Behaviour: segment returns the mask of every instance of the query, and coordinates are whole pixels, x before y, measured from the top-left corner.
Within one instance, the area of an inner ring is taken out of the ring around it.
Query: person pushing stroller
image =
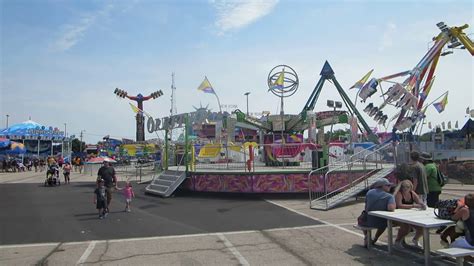
[[[52,186],[53,185],[60,185],[59,173],[59,169],[58,165],[54,163],[54,164],[49,165],[46,175],[45,186],[48,185]]]

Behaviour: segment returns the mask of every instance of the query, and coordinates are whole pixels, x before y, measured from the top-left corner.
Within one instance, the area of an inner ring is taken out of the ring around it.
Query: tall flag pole
[[[201,91],[205,93],[209,93],[214,94],[217,99],[219,107],[220,113],[222,113],[221,105],[220,102],[219,98],[208,79],[207,80],[207,76],[205,76],[205,78],[198,88],[199,91]]]

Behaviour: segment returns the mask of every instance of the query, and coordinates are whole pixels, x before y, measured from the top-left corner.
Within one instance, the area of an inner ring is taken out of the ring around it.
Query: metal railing
[[[190,169],[193,171],[219,170],[230,170],[252,172],[259,170],[271,170],[280,169],[310,171],[314,169],[312,161],[312,151],[316,150],[315,144],[309,143],[265,144],[261,145],[255,143],[253,147],[253,151],[249,152],[248,144],[238,145],[214,144],[209,144],[203,147],[198,145],[194,146],[196,150],[206,148],[207,151],[198,153],[192,152]],[[362,150],[354,154],[346,154],[328,162],[329,166],[342,165],[347,159],[348,155],[350,159],[356,156],[363,156],[368,150]],[[374,148],[375,144],[367,149]]]
[[[136,182],[140,183],[144,180],[152,178],[156,172],[156,168],[154,163],[147,163],[143,164],[135,163],[120,165],[114,166],[118,179],[123,181],[126,180],[130,181],[134,178]]]
[[[372,175],[377,171],[387,166],[394,167],[395,153],[390,156],[389,152],[386,150],[393,149],[393,145],[389,143],[384,145],[377,147],[371,151],[363,151],[365,154],[361,157],[361,153],[355,154],[350,157],[341,165],[330,165],[311,171],[308,175],[308,186],[310,202],[310,209],[312,206],[312,201],[325,200],[326,210],[328,207],[328,200],[333,196],[339,193],[353,188],[357,184],[365,180],[365,188],[368,188],[368,181],[367,177]],[[329,175],[339,171],[344,171],[350,173],[349,182],[345,185],[330,191],[329,190]],[[315,174],[322,178],[323,192],[312,191],[313,186],[312,177]],[[354,170],[359,170],[365,172],[360,176],[354,178]]]

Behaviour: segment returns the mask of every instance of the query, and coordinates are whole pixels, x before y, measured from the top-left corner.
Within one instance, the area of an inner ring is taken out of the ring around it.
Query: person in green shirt
[[[434,208],[436,204],[437,204],[439,200],[439,196],[441,192],[441,186],[438,181],[437,177],[438,173],[438,169],[431,156],[429,153],[423,152],[420,157],[422,160],[425,167],[427,177],[428,185],[428,189],[429,191],[427,197],[427,205],[432,208]]]

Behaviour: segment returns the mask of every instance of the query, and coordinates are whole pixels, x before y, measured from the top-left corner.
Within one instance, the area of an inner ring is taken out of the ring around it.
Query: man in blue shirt
[[[385,178],[380,178],[373,184],[372,188],[367,192],[365,200],[365,209],[367,212],[372,211],[394,211],[396,207],[395,199],[393,195],[389,193],[390,189],[393,184],[389,180]],[[387,222],[386,219],[370,215],[368,215],[367,220],[367,226],[377,228],[377,231],[372,242],[372,244],[376,242],[387,226]]]

